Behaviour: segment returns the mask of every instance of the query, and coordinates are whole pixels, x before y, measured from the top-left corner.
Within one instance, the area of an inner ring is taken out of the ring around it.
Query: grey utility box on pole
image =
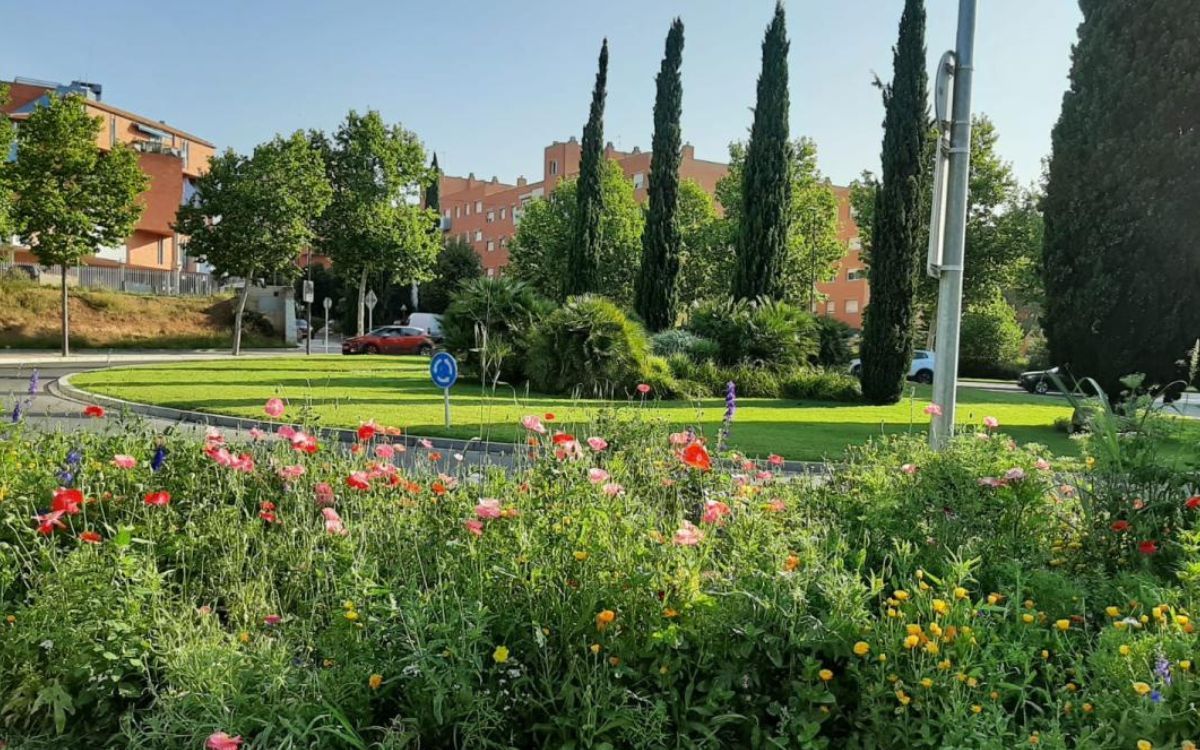
[[[935,188],[945,187],[942,197],[935,191],[931,221],[931,241],[928,271],[940,279],[935,344],[937,352],[933,388],[933,400],[940,408],[931,421],[930,441],[935,449],[941,450],[953,435],[955,423],[966,228],[969,185],[973,79],[977,0],[960,0],[956,49],[953,55],[952,85],[945,83],[949,56],[945,57],[939,69],[937,92],[951,99],[948,158],[942,162],[943,142],[938,143],[938,163],[935,167],[944,173],[935,178]],[[944,105],[938,113],[938,126],[945,134]]]

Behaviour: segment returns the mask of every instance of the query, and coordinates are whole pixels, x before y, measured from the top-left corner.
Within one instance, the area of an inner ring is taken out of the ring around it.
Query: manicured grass
[[[113,397],[179,408],[250,417],[263,417],[262,404],[273,395],[290,401],[289,416],[295,420],[305,407],[326,426],[356,426],[367,418],[417,434],[514,442],[525,437],[517,424],[522,415],[554,413],[560,425],[588,421],[605,403],[529,394],[504,387],[487,395],[479,384],[461,381],[452,391],[452,428],[444,428],[442,392],[429,382],[427,359],[414,357],[348,357],[326,356],[190,363],[104,370],[81,374],[72,380],[76,386]],[[730,446],[751,455],[780,454],[789,459],[812,460],[838,457],[847,445],[860,444],[879,433],[925,432],[930,418],[922,411],[929,402],[930,388],[915,385],[902,403],[881,407],[774,399],[739,399]],[[1069,417],[1071,412],[1063,399],[967,388],[960,389],[959,421],[978,426],[986,415],[998,418],[1004,431],[1020,441],[1043,443],[1058,455],[1076,454],[1074,442],[1052,426],[1056,417]],[[641,408],[676,427],[694,426],[710,436],[717,435],[725,409],[724,400],[660,401],[650,399]]]

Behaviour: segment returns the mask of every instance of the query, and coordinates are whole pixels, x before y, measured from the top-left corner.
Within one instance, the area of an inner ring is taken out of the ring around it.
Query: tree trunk
[[[357,318],[357,331],[356,335],[361,336],[366,332],[364,326],[365,320],[365,298],[367,289],[368,271],[365,266],[361,273],[358,291]]]
[[[251,282],[249,278],[246,278],[241,291],[239,295],[235,312],[233,344],[232,345],[232,356],[239,356],[241,351],[241,341],[243,326],[243,318],[249,292]]]
[[[60,264],[61,278],[61,314],[62,336],[62,356],[69,356],[69,306],[67,280],[67,272],[66,263]]]

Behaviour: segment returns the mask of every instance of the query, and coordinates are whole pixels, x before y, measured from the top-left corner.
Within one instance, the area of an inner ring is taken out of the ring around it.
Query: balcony
[[[167,155],[182,158],[182,151],[162,141],[154,140],[141,140],[132,142],[132,147],[139,152]]]

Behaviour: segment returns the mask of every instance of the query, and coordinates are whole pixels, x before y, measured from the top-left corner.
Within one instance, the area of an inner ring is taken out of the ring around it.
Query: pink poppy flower
[[[316,438],[302,431],[295,431],[294,429],[289,439],[293,449],[299,452],[303,452],[311,455],[317,452],[319,446]]]
[[[588,479],[593,484],[599,484],[607,481],[610,475],[607,471],[601,468],[593,467],[588,470]]]
[[[1035,462],[1035,466],[1038,470],[1045,471],[1049,470],[1051,468],[1051,464],[1046,460],[1042,458],[1040,458]]]
[[[1015,467],[1007,470],[1004,476],[1005,481],[1020,481],[1026,478],[1025,471],[1019,467]]]
[[[394,458],[395,454],[395,449],[391,444],[383,443],[375,445],[374,452],[375,456],[381,459],[389,460]]]
[[[999,423],[998,419],[992,416],[986,416],[983,421],[986,428],[990,430],[993,430],[999,427]]]
[[[148,506],[159,507],[166,507],[170,502],[171,496],[168,491],[153,491],[145,494],[144,499],[144,504]]]
[[[333,505],[335,502],[335,495],[332,486],[325,482],[319,482],[314,487],[315,502],[321,506]]]
[[[221,432],[215,427],[210,426],[206,429],[204,441],[206,445],[213,446],[223,445],[225,442],[224,438]]]
[[[718,524],[723,522],[723,518],[731,513],[730,507],[723,501],[709,500],[705,502],[705,508],[701,518],[702,523],[711,524]]]
[[[781,466],[785,463],[783,457],[777,454],[770,454],[768,458],[768,463],[773,466]]]
[[[285,481],[297,479],[306,473],[306,467],[298,464],[281,467],[277,471],[278,476]]]
[[[755,474],[755,478],[757,481],[765,483],[770,481],[774,478],[774,474],[769,471],[764,470],[760,470]]]
[[[636,388],[639,394],[644,395],[648,394],[651,390],[651,385],[644,383],[639,383]]]
[[[483,524],[480,520],[470,519],[464,522],[464,525],[468,532],[477,537],[482,537],[484,528]]]
[[[908,475],[915,475],[919,471],[919,467],[914,464],[906,463],[899,468],[904,473]]]
[[[346,485],[353,489],[360,490],[368,490],[370,487],[370,481],[367,474],[361,471],[357,471],[351,473],[346,480]]]
[[[675,533],[673,537],[673,544],[680,546],[696,546],[704,537],[704,533],[689,521],[684,520],[682,525]]]
[[[598,437],[588,437],[587,443],[591,449],[597,452],[602,452],[608,448],[608,443],[604,438]]]
[[[53,534],[56,529],[66,529],[65,525],[61,520],[63,513],[62,511],[54,511],[44,514],[38,514],[33,518],[38,522],[37,531],[40,535],[47,536]]]
[[[264,623],[265,625],[274,627],[280,624],[282,620],[281,616],[276,614],[272,614],[264,617]]]
[[[546,428],[540,419],[534,415],[527,415],[521,418],[521,425],[527,430],[539,434],[544,434],[547,432]]]
[[[285,404],[280,398],[269,398],[264,405],[264,412],[271,418],[276,419],[282,416],[285,411]]]
[[[786,510],[786,505],[783,500],[776,498],[770,501],[764,506],[767,511],[778,513]]]
[[[669,441],[671,445],[676,446],[685,445],[691,442],[691,436],[686,432],[678,432],[669,434]]]
[[[427,450],[431,450],[434,446],[432,442],[428,439],[423,438],[418,441],[418,443],[421,447]]]
[[[137,466],[137,460],[132,456],[124,454],[117,454],[113,456],[112,463],[116,467],[122,469],[131,469]]]
[[[241,736],[231,736],[224,732],[215,732],[206,739],[205,750],[238,750],[243,743]]]
[[[607,482],[601,487],[603,494],[610,496],[617,496],[624,493],[624,489],[621,484],[613,482]]]
[[[738,488],[743,487],[748,483],[748,479],[745,475],[741,474],[733,474],[731,478],[733,485]]]
[[[249,429],[249,434],[252,440],[257,442],[265,438],[267,434],[262,430],[256,427]]]
[[[477,517],[482,520],[492,520],[500,517],[502,513],[499,499],[485,498],[479,501],[474,510]]]
[[[281,425],[278,429],[276,434],[277,434],[279,438],[290,441],[296,433],[295,428],[289,425]]]
[[[324,520],[324,524],[326,532],[333,535],[344,536],[349,533],[344,526],[343,522],[336,510],[331,507],[326,507],[321,510]]]
[[[254,458],[249,453],[242,453],[231,461],[229,468],[244,473],[253,473],[255,466]]]
[[[458,486],[458,478],[443,473],[439,473],[438,478],[441,483],[448,489],[453,490]]]
[[[943,413],[942,408],[937,404],[931,403],[924,409],[924,413],[931,416],[941,416]]]

